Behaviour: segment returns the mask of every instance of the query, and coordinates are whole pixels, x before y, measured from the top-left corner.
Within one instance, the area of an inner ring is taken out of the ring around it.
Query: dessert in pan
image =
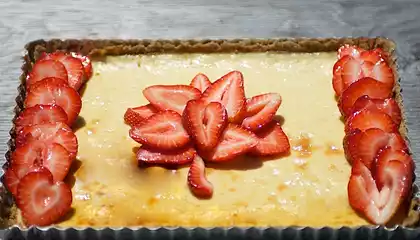
[[[414,165],[405,136],[405,127],[398,81],[391,50],[372,44],[377,40],[333,41],[333,46],[325,47],[329,41],[303,40],[296,46],[274,41],[249,42],[248,47],[239,41],[190,43],[174,42],[176,51],[165,51],[165,43],[154,42],[139,47],[131,43],[92,48],[88,56],[64,47],[38,47],[24,83],[23,108],[14,120],[13,145],[3,179],[4,184],[13,197],[15,205],[11,223],[23,226],[56,226],[67,227],[94,226],[193,226],[207,227],[226,226],[347,226],[401,224],[408,214],[407,205],[411,202]]]

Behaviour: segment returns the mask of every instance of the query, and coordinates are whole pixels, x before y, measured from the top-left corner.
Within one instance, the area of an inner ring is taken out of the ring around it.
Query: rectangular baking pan
[[[327,227],[321,228],[297,227],[241,228],[236,227],[226,228],[150,228],[142,227],[120,228],[41,228],[33,227],[26,229],[13,225],[13,215],[16,210],[9,193],[2,186],[0,190],[0,239],[122,239],[292,239],[296,240],[319,239],[420,239],[419,219],[420,197],[417,186],[414,184],[409,214],[401,226],[390,228],[379,226],[365,226],[352,228],[348,227],[334,228]],[[343,44],[352,44],[366,49],[381,48],[390,55],[389,64],[397,75],[397,59],[395,51],[395,43],[388,39],[380,37],[376,38],[337,38],[309,39],[305,38],[295,39],[241,39],[219,40],[66,40],[53,39],[49,40],[37,40],[26,44],[23,58],[22,73],[14,110],[16,118],[23,109],[23,101],[25,97],[25,79],[34,61],[44,52],[52,52],[56,50],[75,51],[90,56],[94,59],[110,55],[176,53],[210,53],[233,52],[327,52],[336,51]],[[9,150],[6,154],[5,160],[0,160],[3,170],[7,168],[10,155],[14,148],[15,131],[13,127],[10,131]],[[400,105],[404,115],[404,109],[402,105],[402,90],[399,84],[400,79],[396,74],[397,83],[395,89],[395,98]],[[407,140],[407,131],[405,121],[400,128],[401,133]],[[412,159],[417,163],[415,155]]]

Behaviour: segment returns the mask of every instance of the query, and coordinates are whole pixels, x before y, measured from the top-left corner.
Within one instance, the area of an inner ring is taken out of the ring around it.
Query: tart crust
[[[25,83],[26,77],[30,70],[33,62],[38,59],[43,52],[53,52],[57,50],[72,51],[80,52],[85,55],[89,55],[94,60],[99,60],[105,56],[151,54],[164,53],[200,53],[265,52],[269,51],[276,52],[286,52],[290,53],[297,52],[303,53],[320,52],[329,52],[336,51],[341,45],[346,44],[355,45],[367,50],[375,48],[382,48],[385,52],[389,54],[388,63],[392,69],[397,80],[394,89],[394,97],[398,103],[401,109],[403,119],[399,130],[402,136],[408,141],[404,110],[399,77],[397,73],[397,67],[394,42],[385,38],[334,38],[312,39],[300,38],[302,39],[242,39],[220,40],[71,40],[65,40],[53,39],[48,41],[44,40],[38,40],[28,43],[25,47],[25,54],[23,57],[22,73],[20,77],[20,84],[18,88],[19,95],[16,99],[16,105],[14,109],[15,115],[14,120],[23,109],[23,101],[25,98]],[[4,188],[0,188],[0,224],[2,228],[14,225],[17,220],[17,208],[14,204],[9,193]],[[409,212],[402,225],[406,227],[414,227],[419,225],[420,215],[418,209],[420,205],[420,199],[416,195],[418,191],[414,185]],[[11,153],[15,147],[15,128],[13,127],[10,132],[11,139],[8,141],[9,150],[6,154],[7,163],[2,167],[6,170]]]

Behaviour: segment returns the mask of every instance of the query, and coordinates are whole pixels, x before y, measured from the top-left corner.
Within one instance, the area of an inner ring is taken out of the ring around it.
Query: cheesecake
[[[273,52],[167,53],[106,55],[97,59],[70,52],[57,51],[41,55],[35,62],[26,80],[24,109],[15,120],[16,143],[4,181],[18,207],[16,223],[22,225],[55,225],[61,227],[121,227],[125,226],[242,227],[293,226],[329,227],[356,226],[389,223],[411,196],[411,186],[414,166],[404,136],[398,130],[403,123],[400,103],[394,98],[395,74],[389,63],[390,56],[381,49],[367,50],[351,45],[341,44],[337,51],[307,52]]]

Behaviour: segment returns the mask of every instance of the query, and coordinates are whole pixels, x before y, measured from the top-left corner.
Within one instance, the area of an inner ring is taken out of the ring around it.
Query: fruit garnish
[[[67,116],[65,112],[60,106],[54,105],[42,105],[38,104],[31,107],[24,109],[19,115],[14,122],[16,126],[17,131],[21,130],[22,127],[29,126],[37,124],[54,123],[59,122],[68,123]]]
[[[139,166],[150,165],[167,165],[174,166],[183,165],[191,163],[196,153],[195,149],[189,146],[174,150],[169,151],[153,149],[144,145],[139,148],[136,154]]]
[[[167,150],[171,150],[179,148],[185,146],[190,140],[189,136],[187,132],[184,128],[182,122],[182,117],[178,113],[169,110],[160,112],[153,115],[146,120],[139,124],[132,127],[129,132],[131,138],[136,141],[142,144],[158,149]]]
[[[183,120],[184,126],[187,130],[190,136],[193,140],[197,147],[201,150],[208,150],[214,148],[219,142],[221,136],[227,124],[227,114],[226,110],[222,104],[218,102],[212,102],[207,105],[201,100],[192,100],[188,102],[183,115]]]
[[[64,52],[58,51],[51,53],[45,53],[41,56],[41,60],[53,60],[61,62],[64,65],[68,75],[68,82],[69,86],[73,88],[77,91],[81,86],[84,83],[85,71],[83,66],[81,60],[70,55]]]
[[[411,172],[412,173],[414,169],[414,162],[412,158],[407,152],[403,150],[399,150],[391,147],[387,147],[380,152],[377,157],[377,168],[375,176],[375,179],[378,186],[378,188],[382,188],[387,182],[387,177],[384,173],[386,172],[386,167],[389,162],[397,160],[404,164],[406,169],[407,174],[410,174],[406,177],[412,178]],[[407,183],[411,183],[410,181]]]
[[[45,82],[48,82],[48,84],[57,85],[61,85],[68,86],[68,81],[60,78],[52,77],[46,77],[48,78],[41,79],[41,80],[34,83],[29,86],[28,85],[27,92],[29,92],[33,89],[34,89],[43,84],[45,84]]]
[[[131,126],[134,126],[141,123],[154,114],[158,112],[151,104],[148,104],[143,106],[132,108],[128,108],[125,113],[124,116],[124,122]]]
[[[228,161],[247,153],[251,151],[258,143],[258,139],[255,134],[235,124],[228,124],[222,135],[219,144],[212,151],[208,152],[204,152],[202,156],[205,160],[210,161],[217,162]]]
[[[69,127],[65,124],[58,122],[56,123],[38,124],[24,127],[21,131],[19,131],[16,137],[16,146],[18,147],[22,146],[28,142],[34,140],[38,140],[48,145],[55,143],[62,145],[69,153],[71,161],[76,157],[78,149],[78,144],[76,136]]]
[[[177,112],[178,114],[182,114],[186,105],[189,100],[197,99],[201,97],[201,92],[197,88],[185,85],[154,85],[150,86],[143,90],[143,94],[148,101],[156,108],[161,111],[170,110]]]
[[[36,62],[33,66],[32,70],[29,74],[26,80],[26,87],[29,88],[33,84],[44,79],[45,78],[51,77],[58,78],[62,79],[68,82],[68,76],[67,71],[65,67],[61,62],[53,60],[41,60]]]
[[[333,88],[337,96],[341,95],[343,90],[349,86],[344,86],[343,78],[342,76],[344,67],[349,60],[354,58],[350,56],[345,56],[341,58],[334,64],[333,69]],[[348,79],[350,74],[354,74],[351,70],[350,65],[349,65],[344,73],[344,74]],[[359,74],[356,75],[359,76]]]
[[[43,167],[32,166],[30,169],[27,169],[27,172],[20,171],[19,173],[21,174],[20,176],[15,172],[18,172],[14,170],[12,166],[9,166],[5,172],[4,175],[4,183],[7,188],[12,194],[15,198],[17,195],[17,190],[20,179],[26,175],[28,173],[34,171],[38,171],[43,170]]]
[[[393,133],[387,133],[380,129],[375,128],[371,128],[359,134],[359,138],[357,142],[351,143],[356,146],[350,154],[352,159],[360,159],[369,169],[373,169],[372,168],[377,156],[381,151],[387,147],[391,148],[395,150],[401,150],[406,151],[407,149],[406,143],[399,133],[391,132]]]
[[[204,160],[203,162],[202,158],[198,155],[196,155],[190,167],[188,174],[188,184],[191,191],[194,195],[200,198],[209,198],[212,196],[213,192],[213,185],[208,180],[206,177]]]
[[[385,176],[383,178],[387,180],[383,187],[378,189],[369,169],[364,164],[359,161],[355,161],[353,164],[352,171],[348,186],[348,195],[350,205],[357,211],[361,213],[374,224],[384,224],[388,222],[396,212],[411,188],[411,172],[407,171],[405,164],[398,160],[392,160],[385,163],[386,164],[379,163],[376,170],[377,174]]]
[[[376,50],[368,50],[361,52],[360,56],[359,56],[361,60],[369,62],[373,64],[376,64],[385,60],[383,57],[383,52],[378,52],[378,50],[374,49]]]
[[[246,101],[246,109],[245,118],[242,123],[243,127],[250,130],[254,132],[260,129],[270,122],[271,122],[277,111],[280,105],[282,100],[280,95],[276,93],[265,93],[267,94],[262,94],[251,98]]]
[[[70,188],[65,183],[60,181],[54,183],[52,174],[46,169],[39,171],[34,171],[29,173],[22,178],[18,184],[16,200],[17,205],[20,209],[26,225],[46,226],[54,223],[66,214],[70,210],[72,202],[72,193]]]
[[[363,49],[353,45],[345,44],[338,49],[338,57],[339,59],[343,57],[348,55],[354,57],[358,58],[361,55],[359,54],[365,50]]]
[[[12,161],[11,165],[15,172],[18,177],[21,178],[33,168],[40,167],[44,167],[48,169],[52,173],[54,181],[62,181],[66,177],[71,165],[73,159],[71,159],[68,151],[61,145],[56,143],[46,144],[44,142],[37,140],[33,140],[26,143],[26,144],[15,149],[11,156]]]
[[[345,132],[348,133],[357,128],[363,131],[372,128],[378,128],[386,132],[395,132],[399,130],[397,126],[389,115],[380,111],[374,110],[363,110],[355,113],[346,120],[345,127]]]
[[[242,73],[238,71],[231,71],[217,80],[203,93],[202,97],[203,101],[207,104],[211,102],[219,102],[223,104],[227,111],[229,121],[234,123],[242,120],[243,116],[246,106],[246,101],[244,89],[244,82]]]
[[[261,156],[270,156],[277,155],[289,152],[290,146],[289,140],[287,136],[283,131],[280,125],[277,121],[272,121],[263,128],[257,132],[255,132],[256,137],[258,138],[258,142],[256,146],[252,149],[250,153],[254,155]]]
[[[351,114],[351,109],[358,98],[362,96],[366,95],[372,98],[380,99],[384,99],[392,97],[392,89],[386,85],[374,79],[370,78],[363,78],[351,84],[348,88],[344,90],[340,98],[338,103],[340,110],[344,116]]]
[[[209,79],[206,75],[202,73],[198,73],[192,80],[190,84],[190,86],[194,87],[203,92],[212,84]]]
[[[358,145],[363,132],[359,129],[358,130],[357,128],[346,134],[343,140],[343,147],[346,158],[349,162],[351,165],[353,161],[353,159],[357,159],[358,155]]]
[[[77,117],[80,112],[82,104],[81,98],[77,91],[70,87],[69,86],[54,84],[49,81],[43,81],[35,88],[31,88],[31,91],[27,95],[25,102],[25,107],[28,108],[39,104],[48,105],[52,105],[54,104],[59,106],[66,112],[68,119],[68,123],[73,123]]]
[[[398,126],[400,125],[402,119],[401,112],[400,108],[398,104],[393,98],[379,99],[373,99],[366,95],[364,95],[357,99],[355,103],[353,105],[350,116],[357,112],[365,110],[377,110],[383,112],[387,114],[393,119],[394,123]]]
[[[76,58],[80,60],[84,68],[85,78],[85,80],[91,79],[93,72],[92,64],[90,58],[79,53],[72,52],[71,55],[71,56]]]

